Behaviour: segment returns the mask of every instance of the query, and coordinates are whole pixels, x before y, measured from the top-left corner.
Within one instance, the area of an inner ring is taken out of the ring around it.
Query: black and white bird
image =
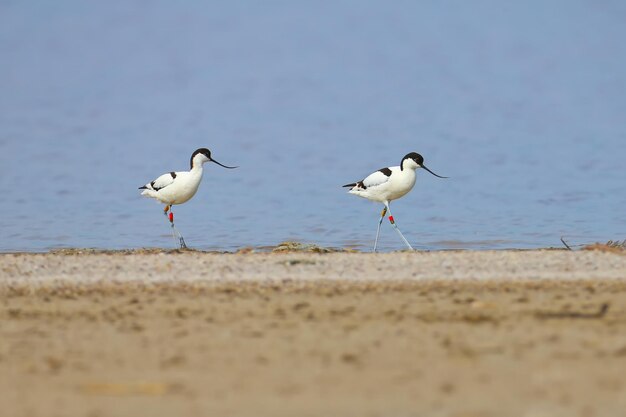
[[[383,168],[371,174],[362,180],[354,183],[344,185],[343,187],[350,187],[349,193],[365,198],[372,201],[383,203],[385,207],[382,211],[378,226],[373,250],[376,252],[381,224],[387,212],[389,212],[389,221],[409,249],[413,250],[413,248],[401,232],[396,224],[390,209],[390,202],[400,198],[407,194],[413,187],[416,181],[416,169],[420,168],[424,169],[433,175],[440,178],[448,178],[436,174],[429,169],[424,164],[424,159],[419,153],[411,152],[402,159],[400,166],[396,166]]]
[[[169,220],[171,225],[174,238],[178,238],[181,248],[187,248],[183,237],[174,226],[174,216],[171,210],[173,205],[182,204],[188,201],[196,194],[203,175],[203,164],[206,162],[213,162],[225,168],[233,169],[238,167],[226,166],[212,159],[210,150],[206,148],[200,148],[193,152],[190,159],[190,171],[173,171],[162,175],[138,189],[143,190],[141,194],[156,199],[165,204],[164,213]]]

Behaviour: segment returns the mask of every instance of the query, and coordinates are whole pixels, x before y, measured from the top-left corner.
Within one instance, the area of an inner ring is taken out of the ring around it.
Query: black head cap
[[[403,168],[403,162],[408,159],[411,159],[415,161],[419,166],[423,166],[424,159],[421,155],[415,152],[412,152],[408,154],[402,159],[400,166],[402,170]]]
[[[194,157],[198,154],[202,154],[206,156],[209,160],[212,160],[210,150],[206,148],[200,148],[193,152],[193,153],[190,159],[190,167],[193,168],[193,161]]]
[[[433,175],[440,178],[447,178],[449,177],[444,177],[437,174],[432,171],[424,165],[424,159],[420,154],[413,152],[408,154],[407,154],[403,159],[401,163],[401,171],[403,168],[403,164],[405,160],[410,159],[414,161],[419,167],[427,171]]]

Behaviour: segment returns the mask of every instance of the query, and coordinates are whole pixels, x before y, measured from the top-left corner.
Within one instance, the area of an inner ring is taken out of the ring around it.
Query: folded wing
[[[154,191],[158,191],[172,184],[177,176],[175,172],[169,172],[171,173],[163,174],[153,181],[139,188],[140,189],[146,189]]]

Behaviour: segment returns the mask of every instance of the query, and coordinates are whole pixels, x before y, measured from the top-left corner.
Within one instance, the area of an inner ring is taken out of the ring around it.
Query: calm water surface
[[[192,150],[207,146],[219,162],[241,166],[229,171],[208,163],[200,190],[191,202],[176,208],[177,225],[191,247],[230,250],[245,246],[265,246],[292,239],[329,246],[371,248],[380,206],[348,194],[340,187],[384,166],[397,165],[410,150],[421,153],[432,170],[451,179],[441,180],[421,171],[414,191],[391,206],[400,228],[418,249],[557,247],[562,234],[572,243],[626,238],[626,3],[619,1],[531,1],[505,5],[498,1],[397,1],[226,2],[110,1],[20,1],[0,1],[0,182],[3,196],[0,251],[39,251],[67,247],[130,248],[150,246],[175,247],[159,203],[140,197],[137,187],[165,172],[186,169]],[[382,250],[403,249],[403,244],[387,224],[381,235]]]

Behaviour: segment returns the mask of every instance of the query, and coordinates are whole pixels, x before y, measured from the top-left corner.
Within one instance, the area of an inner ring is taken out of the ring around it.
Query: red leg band
[[[172,222],[173,224],[174,218],[173,212],[170,212],[169,214],[169,218],[170,222]]]
[[[393,224],[395,223],[393,216],[390,215],[389,218],[390,223]]]

